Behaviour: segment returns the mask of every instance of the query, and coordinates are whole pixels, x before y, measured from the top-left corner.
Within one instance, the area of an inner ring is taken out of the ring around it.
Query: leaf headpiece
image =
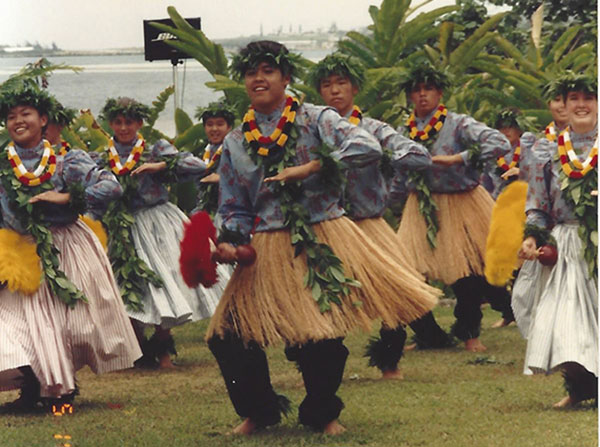
[[[351,81],[352,85],[356,87],[360,90],[365,81],[365,68],[357,58],[337,52],[327,56],[312,67],[308,77],[309,81],[316,90],[319,91],[321,81],[326,78],[335,74],[347,78]]]
[[[119,115],[135,120],[146,120],[150,115],[150,108],[147,106],[131,98],[125,97],[120,97],[116,99],[109,98],[101,111],[101,117],[109,122],[115,119]]]

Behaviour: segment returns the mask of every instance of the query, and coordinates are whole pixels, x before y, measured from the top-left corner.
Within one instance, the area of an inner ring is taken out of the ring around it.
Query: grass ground
[[[461,347],[440,351],[411,351],[400,361],[405,377],[402,381],[385,382],[380,380],[378,371],[367,367],[362,354],[369,334],[354,334],[345,339],[350,353],[339,394],[347,405],[340,419],[349,431],[338,437],[329,437],[309,432],[297,424],[297,414],[293,414],[279,426],[264,431],[250,438],[224,435],[240,421],[230,403],[218,369],[203,339],[206,322],[186,325],[173,331],[179,352],[176,370],[167,372],[131,370],[99,376],[86,369],[77,374],[82,393],[75,401],[73,414],[58,417],[51,414],[29,415],[0,414],[0,447],[56,447],[70,443],[73,447],[96,446],[156,446],[167,447],[200,446],[331,446],[414,447],[419,446],[452,447],[555,446],[591,447],[598,445],[598,412],[589,405],[571,410],[552,410],[551,405],[565,395],[560,375],[525,377],[522,372],[525,344],[515,326],[499,329],[488,328],[500,316],[488,308],[484,312],[482,340],[489,350],[483,354],[467,353]],[[303,397],[302,380],[294,365],[286,361],[282,349],[270,349],[268,353],[274,387],[289,397],[297,407]],[[453,320],[451,307],[435,309],[436,318],[444,328],[449,328]],[[17,398],[17,392],[0,393],[0,404]],[[54,435],[70,435],[72,440],[58,439]]]

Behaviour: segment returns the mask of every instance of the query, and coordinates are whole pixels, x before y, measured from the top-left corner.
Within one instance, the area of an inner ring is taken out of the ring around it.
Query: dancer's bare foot
[[[159,368],[162,369],[174,369],[175,367],[173,363],[172,362],[171,357],[169,353],[168,353],[161,355],[159,359]]]
[[[232,430],[231,434],[238,435],[244,435],[248,436],[252,434],[256,431],[256,426],[254,422],[249,418],[245,418],[244,421]]]
[[[340,424],[337,419],[335,419],[326,425],[323,430],[323,433],[329,435],[338,435],[343,433],[346,431],[345,427]]]
[[[553,408],[558,409],[567,408],[571,407],[577,403],[568,395],[562,399],[558,402],[553,405]]]
[[[465,341],[465,348],[467,351],[474,352],[482,352],[486,350],[487,349],[481,342],[478,338],[473,338]]]
[[[503,319],[500,320],[491,325],[491,328],[499,328],[506,327],[510,325],[515,321],[513,320],[510,321],[503,318]]]
[[[399,369],[394,369],[396,370],[390,370],[382,371],[382,378],[388,380],[386,379],[395,380],[403,380],[404,378],[403,372]]]
[[[416,349],[417,347],[417,343],[412,343],[404,346],[404,351],[411,351]]]

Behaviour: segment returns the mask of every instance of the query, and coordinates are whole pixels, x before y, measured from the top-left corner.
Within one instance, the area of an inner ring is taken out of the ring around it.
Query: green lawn
[[[550,406],[564,395],[561,376],[524,376],[521,371],[525,345],[516,327],[488,329],[500,316],[487,307],[484,312],[482,339],[489,349],[484,355],[465,352],[461,347],[443,351],[409,351],[400,362],[406,378],[402,381],[386,382],[379,380],[379,371],[367,367],[362,354],[369,334],[354,334],[345,340],[351,352],[339,394],[347,404],[340,419],[349,431],[338,437],[329,437],[309,432],[297,424],[295,412],[280,425],[248,438],[232,437],[224,434],[240,421],[230,403],[218,369],[203,339],[206,322],[186,325],[174,330],[179,355],[177,370],[167,372],[130,370],[97,377],[86,369],[77,374],[82,394],[76,399],[73,414],[60,417],[49,415],[0,415],[0,447],[61,447],[66,441],[53,436],[70,434],[72,447],[95,446],[340,446],[437,446],[518,446],[563,446],[586,447],[597,446],[598,412],[589,405],[573,410],[554,411]],[[286,361],[282,348],[268,350],[273,384],[297,406],[303,398],[302,380],[294,365]],[[447,328],[453,323],[452,308],[437,308],[435,314],[441,325]],[[17,392],[0,394],[0,404],[16,398]]]

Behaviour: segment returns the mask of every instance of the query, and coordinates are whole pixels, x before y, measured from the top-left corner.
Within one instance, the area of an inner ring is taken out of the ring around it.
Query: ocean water
[[[78,73],[68,70],[57,70],[50,76],[48,89],[63,105],[78,109],[90,109],[94,115],[98,115],[108,97],[128,96],[149,105],[161,91],[173,83],[173,68],[170,61],[145,61],[143,53],[138,55],[109,55],[60,57],[48,58],[54,64],[63,64],[80,67],[84,70]],[[204,84],[214,79],[203,66],[194,59],[190,59],[177,66],[179,107],[186,111],[195,123],[194,115],[197,107],[202,107],[222,96],[221,92],[215,92]],[[0,58],[0,83],[29,63],[36,62],[39,58],[18,57]],[[174,100],[172,95],[165,109],[158,118],[155,127],[170,137],[175,136],[174,111]],[[304,53],[305,57],[315,61],[326,55],[327,51],[309,51]]]
[[[63,105],[78,109],[90,109],[94,115],[98,115],[108,97],[129,96],[143,103],[150,105],[159,93],[173,83],[173,68],[169,61],[146,62],[144,56],[140,55],[78,56],[55,58],[49,60],[54,64],[65,64],[79,67],[84,70],[78,73],[68,70],[57,70],[50,76],[48,89]],[[205,106],[222,95],[206,87],[205,83],[212,80],[212,76],[196,60],[188,60],[185,65],[179,65],[177,69],[180,99],[183,92],[183,101],[179,105],[193,118],[197,106]],[[0,83],[29,63],[34,62],[39,58],[0,58]],[[156,127],[168,136],[175,136],[174,111],[174,100],[172,95],[166,107],[157,120]]]

